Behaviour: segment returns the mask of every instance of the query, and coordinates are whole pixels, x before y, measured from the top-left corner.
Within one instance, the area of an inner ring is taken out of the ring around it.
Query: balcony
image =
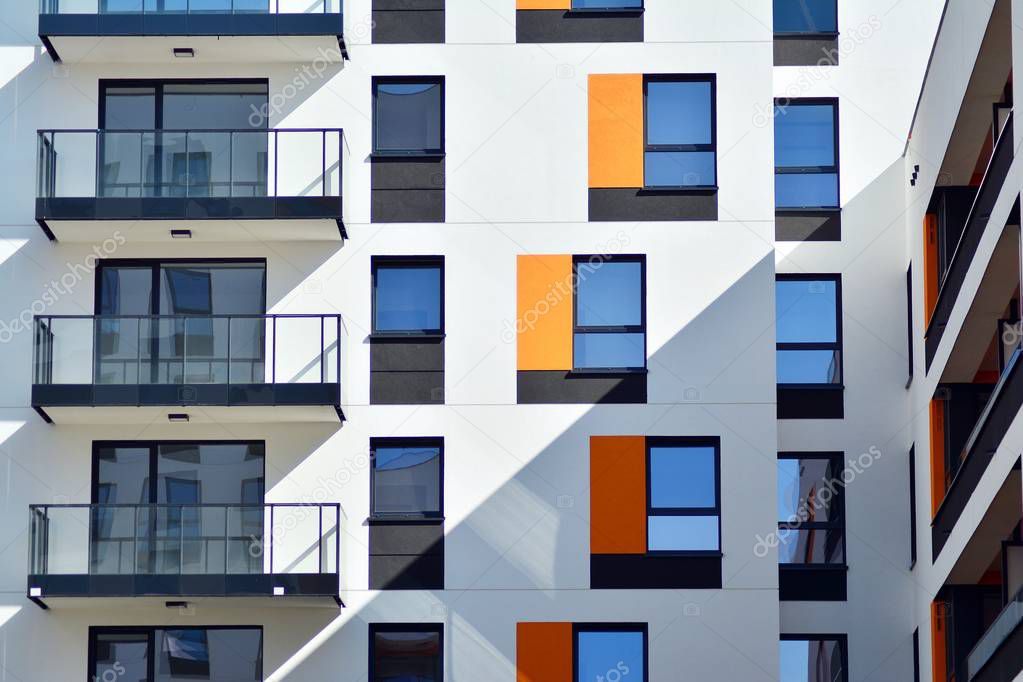
[[[39,37],[53,61],[71,63],[100,62],[167,63],[184,56],[176,50],[187,49],[189,58],[201,62],[312,62],[317,70],[347,57],[342,31],[341,0],[40,0]]]
[[[36,221],[51,240],[99,243],[119,232],[128,241],[168,241],[179,236],[208,241],[337,241],[345,236],[341,183],[349,152],[342,129],[246,129],[236,130],[39,130]]]
[[[340,504],[295,504],[235,505],[197,504],[125,504],[32,505],[30,511],[29,598],[44,609],[49,608],[48,600],[59,598],[120,597],[319,597],[339,604]]]
[[[118,316],[43,316],[35,318],[32,405],[46,421],[65,423],[151,423],[155,420],[206,422],[338,422],[344,419],[341,407],[341,364],[345,332],[340,315],[172,315]]]
[[[992,682],[1015,679],[1023,669],[1023,630],[1019,627],[1023,620],[1023,590],[1016,593],[970,652],[967,661],[968,675],[967,682]]]

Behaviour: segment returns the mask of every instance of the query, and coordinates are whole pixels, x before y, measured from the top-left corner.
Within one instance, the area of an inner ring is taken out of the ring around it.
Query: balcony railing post
[[[270,504],[270,527],[269,532],[266,533],[264,541],[269,550],[269,561],[268,572],[270,576],[275,574],[274,568],[273,553],[274,555],[273,536],[275,527],[274,520],[275,505]]]
[[[325,317],[320,315],[320,342],[321,348],[320,357],[321,373],[320,380],[321,384],[326,383],[326,371],[325,338]]]
[[[319,535],[318,536],[318,573],[323,573],[324,566],[323,527],[323,506],[319,504],[318,509]]]
[[[272,334],[271,359],[272,370],[271,375],[271,383],[276,385],[276,356],[277,334],[277,317],[275,314],[272,318]]]
[[[341,381],[342,345],[341,338],[342,328],[340,315],[335,316],[336,324],[336,345],[335,356],[336,370],[339,398],[340,403]]]

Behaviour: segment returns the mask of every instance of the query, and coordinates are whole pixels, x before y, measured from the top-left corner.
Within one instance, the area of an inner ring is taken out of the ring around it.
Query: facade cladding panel
[[[269,2],[296,22],[321,10],[343,12],[345,61],[315,59],[337,36],[258,34],[268,3],[242,0],[92,2],[106,32],[137,25],[219,26],[215,35],[58,35],[65,66],[51,64],[34,30],[83,3],[11,2],[9,50],[0,52],[10,116],[1,121],[8,172],[0,188],[6,239],[0,259],[0,359],[9,379],[0,390],[8,536],[14,539],[0,575],[17,589],[0,594],[8,673],[21,679],[70,680],[130,672],[132,679],[613,681],[693,680],[913,680],[916,629],[920,679],[965,680],[984,655],[976,680],[993,679],[1014,665],[1015,629],[1002,645],[984,635],[1016,591],[1007,589],[1019,540],[1015,349],[986,343],[1013,317],[1016,280],[979,287],[983,274],[1014,272],[1014,199],[983,180],[1011,104],[1010,72],[1022,52],[1011,1],[830,0],[742,2],[674,0],[342,0]],[[230,471],[184,452],[171,469],[152,459],[153,444],[260,443],[260,451]],[[281,215],[280,199],[343,213],[345,239],[322,240],[322,216]],[[800,482],[787,511],[799,518],[796,540],[780,538],[779,477],[787,472]],[[970,326],[972,300],[941,301],[949,276],[963,298],[1005,295],[981,326]],[[918,553],[910,574],[907,452],[914,442]],[[115,477],[96,477],[92,454],[112,443],[130,454]],[[824,519],[815,504],[832,477],[842,480],[842,518]],[[84,198],[48,239],[35,210]],[[325,371],[341,398],[307,405],[272,398],[321,388]],[[75,392],[77,402],[33,411],[32,392],[57,386]],[[976,383],[991,391],[995,409],[950,403]],[[50,584],[114,585],[127,574],[133,589],[58,594]],[[319,134],[266,132],[343,128],[344,165]],[[814,280],[785,293],[797,319],[778,321],[778,282]],[[340,315],[337,338],[288,315]],[[255,261],[260,277],[236,291],[219,280]],[[944,330],[925,367],[925,331],[937,306]],[[307,503],[340,506],[336,527],[303,510]],[[247,403],[196,400],[229,387],[246,389]],[[973,192],[983,200],[980,213],[947,202]],[[959,235],[967,235],[973,262],[954,262]],[[258,220],[228,209],[271,202]],[[974,448],[966,421],[988,415]],[[830,456],[828,472],[789,469]],[[96,284],[120,267],[116,296]],[[972,534],[999,540],[970,555]],[[188,271],[163,281],[157,263]],[[240,588],[210,591],[209,575]],[[97,506],[129,503],[133,517]],[[159,314],[179,321],[127,323]]]

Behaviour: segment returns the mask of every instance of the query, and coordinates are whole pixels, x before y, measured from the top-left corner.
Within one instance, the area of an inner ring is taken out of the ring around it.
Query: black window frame
[[[913,682],[920,682],[920,653],[919,628],[916,628],[913,633],[912,641],[913,653]]]
[[[780,213],[834,211],[841,211],[840,130],[839,98],[818,97],[816,98],[775,98],[774,103],[775,110],[773,120],[776,125],[779,116],[777,109],[787,110],[794,107],[811,106],[830,106],[832,110],[833,122],[833,148],[834,164],[829,166],[783,166],[775,165],[774,175],[799,175],[834,174],[836,178],[836,204],[832,206],[806,206],[782,207],[777,205],[777,197],[775,201],[775,211]]]
[[[583,682],[578,679],[579,673],[579,633],[590,632],[640,632],[643,636],[643,668],[644,674],[642,678],[633,682],[649,682],[649,628],[648,623],[632,622],[615,623],[609,622],[577,622],[572,624],[572,682]]]
[[[717,82],[715,73],[704,73],[700,74],[643,74],[643,111],[644,191],[665,192],[693,191],[697,192],[717,190],[719,177],[717,146]],[[710,84],[710,106],[711,144],[663,145],[651,145],[648,141],[648,115],[649,111],[648,100],[648,85],[652,82],[706,82]],[[646,154],[651,152],[712,152],[714,156],[714,185],[649,185],[646,176]]]
[[[426,76],[374,76],[371,80],[372,105],[371,110],[371,157],[425,158],[436,157],[444,157],[446,152],[446,79],[444,75]],[[439,114],[440,128],[440,147],[421,150],[379,150],[377,144],[378,120],[377,122],[378,87],[382,84],[428,84],[440,86],[440,110]]]
[[[444,680],[444,625],[440,623],[370,623],[368,631],[368,648],[369,660],[367,682],[372,682],[376,679],[375,648],[377,633],[429,633],[438,635],[438,648],[437,665],[435,669],[436,680]]]
[[[200,626],[154,625],[152,626],[89,626],[88,630],[87,657],[87,679],[93,680],[96,662],[97,646],[96,636],[100,634],[147,635],[147,642],[148,650],[147,657],[148,667],[147,674],[148,678],[147,682],[152,682],[156,680],[156,669],[157,653],[155,649],[157,631],[180,630],[198,630],[205,631],[230,630],[252,630],[260,632],[260,643],[258,660],[260,664],[259,679],[263,680],[265,675],[264,654],[264,645],[265,639],[262,625],[204,625]]]
[[[849,564],[847,548],[846,486],[841,474],[844,469],[844,452],[803,451],[783,451],[778,453],[778,460],[829,460],[835,465],[834,469],[838,474],[836,490],[829,504],[829,509],[835,509],[837,504],[837,520],[819,521],[801,521],[789,522],[778,519],[778,532],[798,532],[804,530],[841,531],[843,563],[795,563],[779,561],[779,567],[790,570],[846,569]]]
[[[788,383],[778,382],[778,387],[788,389],[831,389],[840,390],[844,389],[844,366],[845,354],[843,346],[843,307],[842,274],[776,273],[776,301],[777,299],[777,283],[783,281],[833,281],[835,285],[836,337],[835,343],[829,342],[776,342],[776,351],[825,350],[831,350],[838,352],[838,381],[833,383]]]
[[[404,338],[411,337],[428,339],[433,338],[441,338],[445,337],[446,319],[445,300],[446,296],[445,275],[445,256],[371,256],[371,338]],[[437,267],[440,275],[439,309],[439,328],[435,329],[409,330],[378,330],[376,326],[378,272],[379,268],[425,267]]]
[[[641,13],[645,11],[645,0],[641,0],[639,7],[629,6],[586,7],[575,7],[576,0],[570,0],[570,7],[567,11],[573,13],[612,13],[616,14],[633,13]]]
[[[915,566],[917,559],[917,523],[916,500],[916,467],[915,442],[910,447],[908,458],[909,466],[909,493],[910,515],[910,556],[909,569],[912,570]]]
[[[445,511],[444,479],[445,473],[444,437],[371,437],[369,446],[370,452],[370,486],[369,519],[373,521],[419,521],[423,520],[440,521],[444,519]],[[439,512],[376,512],[375,507],[376,457],[376,447],[435,447],[439,449],[438,494]]]
[[[701,437],[649,436],[645,439],[646,493],[646,508],[647,524],[651,516],[716,516],[718,521],[718,546],[716,550],[651,550],[649,546],[649,531],[647,535],[647,545],[646,554],[654,556],[705,556],[717,557],[722,556],[721,470],[721,437]],[[710,447],[714,449],[715,457],[715,504],[714,508],[694,507],[665,508],[652,506],[652,467],[651,450],[655,447]]]
[[[774,2],[778,0],[773,0],[772,5],[772,29],[774,37],[831,37],[836,38],[840,35],[839,28],[838,0],[834,0],[835,18],[835,29],[833,32],[829,31],[778,31],[774,30],[773,25]]]
[[[647,275],[645,255],[638,254],[634,255],[572,255],[573,326],[572,331],[572,345],[573,363],[572,374],[609,374],[646,373],[649,362],[647,340]],[[580,296],[578,291],[579,275],[578,270],[581,265],[592,267],[589,263],[594,258],[599,259],[601,265],[610,262],[638,262],[640,266],[640,305],[641,325],[607,326],[587,326],[578,324],[578,316]],[[599,334],[597,333],[620,334],[643,333],[643,359],[644,363],[642,367],[579,367],[576,360],[575,335],[580,334]]]
[[[107,130],[106,119],[106,97],[107,89],[120,87],[129,88],[143,88],[150,87],[154,88],[155,120],[154,130],[165,130],[163,126],[164,114],[163,105],[164,87],[168,85],[262,85],[266,87],[268,102],[270,97],[269,78],[161,78],[133,79],[105,78],[98,81],[99,104],[98,115],[99,130]],[[262,126],[252,126],[253,130],[269,130],[269,116],[260,116],[263,122]],[[109,130],[121,130],[119,127]],[[172,131],[176,129],[165,129]]]
[[[839,644],[842,667],[842,678],[839,682],[849,682],[849,661],[848,638],[848,634],[822,633],[824,634],[810,633],[782,633],[780,636],[780,641],[804,641],[808,642],[819,641],[834,641]]]
[[[912,274],[912,263],[910,263],[906,275],[907,315],[907,340],[908,378],[906,384],[907,390],[910,386],[914,378],[914,343],[913,320],[913,297]]]

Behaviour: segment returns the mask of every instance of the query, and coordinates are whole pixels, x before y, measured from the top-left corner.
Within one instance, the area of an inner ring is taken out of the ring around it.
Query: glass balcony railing
[[[190,594],[192,589],[206,591],[211,583],[222,587],[211,592],[218,595],[273,593],[273,588],[283,584],[293,588],[284,593],[309,592],[332,596],[338,593],[340,518],[340,504],[171,504],[107,505],[102,504],[36,505],[30,507],[29,589],[36,588],[39,597],[64,596],[136,595],[149,593]],[[203,577],[217,577],[216,583],[203,582]],[[97,580],[81,580],[84,575]]]
[[[33,404],[68,405],[111,404],[162,405],[193,404],[340,404],[341,351],[344,329],[340,315],[104,315],[96,316],[41,316],[35,318]]]
[[[40,14],[188,14],[340,14],[341,0],[40,0]]]
[[[49,219],[217,218],[341,218],[341,184],[347,149],[342,129],[248,129],[240,130],[42,130],[38,132],[37,217]],[[267,112],[254,112],[252,116],[263,116]]]
[[[1010,601],[970,652],[967,659],[968,681],[973,679],[988,662],[993,658],[997,651],[1023,621],[1023,590],[1020,590]]]

